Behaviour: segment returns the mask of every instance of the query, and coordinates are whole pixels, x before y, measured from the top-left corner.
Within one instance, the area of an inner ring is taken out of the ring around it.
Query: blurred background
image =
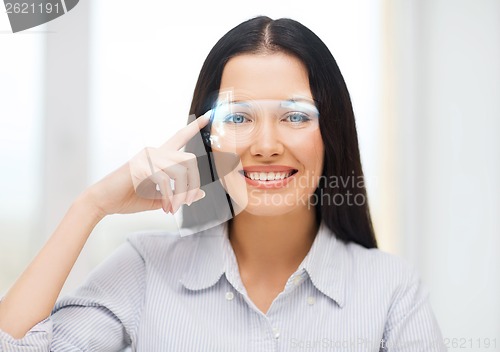
[[[350,90],[356,115],[370,205],[381,249],[399,255],[417,267],[426,286],[430,289],[433,308],[451,351],[500,351],[500,96],[500,0],[398,0],[306,1],[243,2],[235,5],[233,1],[179,2],[112,0],[86,0],[58,20],[13,35],[5,11],[0,12],[0,295],[3,295],[49,237],[78,193],[125,162],[144,146],[158,146],[186,123],[193,88],[204,59],[215,42],[234,25],[257,15],[294,18],[310,28],[327,44],[337,61]],[[103,220],[94,231],[62,292],[75,288],[88,273],[134,231],[168,230],[175,226],[172,217],[158,211],[140,214],[111,216]]]

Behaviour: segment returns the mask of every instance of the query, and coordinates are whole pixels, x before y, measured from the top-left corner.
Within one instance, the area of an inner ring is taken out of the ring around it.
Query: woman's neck
[[[229,238],[236,256],[241,271],[263,277],[290,273],[296,270],[308,252],[313,242],[318,229],[314,209],[305,210],[299,209],[284,215],[278,216],[257,216],[244,212],[237,215],[229,224]]]

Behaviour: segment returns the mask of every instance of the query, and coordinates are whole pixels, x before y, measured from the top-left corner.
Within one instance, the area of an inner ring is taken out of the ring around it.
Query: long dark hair
[[[325,153],[323,173],[320,183],[315,193],[319,200],[316,210],[318,222],[322,220],[337,237],[345,242],[355,242],[367,248],[376,248],[377,244],[371,220],[363,178],[354,114],[349,93],[342,75],[334,58],[324,43],[310,30],[299,22],[286,18],[274,20],[264,16],[260,16],[241,23],[226,34],[217,42],[208,55],[202,67],[194,92],[190,112],[190,121],[195,116],[199,116],[210,109],[215,100],[214,94],[219,88],[224,67],[230,58],[245,53],[268,53],[281,52],[293,55],[301,60],[307,67],[311,91],[320,111],[320,129],[324,145]],[[188,149],[203,148],[199,145],[188,145]],[[207,153],[211,152],[210,147],[204,144]]]

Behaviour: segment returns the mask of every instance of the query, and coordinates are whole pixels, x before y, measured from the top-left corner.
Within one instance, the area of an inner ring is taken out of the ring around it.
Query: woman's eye
[[[236,124],[240,124],[246,122],[246,117],[240,114],[232,114],[225,117],[224,122],[227,122]]]
[[[310,120],[310,119],[307,115],[300,113],[291,113],[293,114],[289,114],[286,118],[287,121],[297,124],[297,123],[306,122]]]

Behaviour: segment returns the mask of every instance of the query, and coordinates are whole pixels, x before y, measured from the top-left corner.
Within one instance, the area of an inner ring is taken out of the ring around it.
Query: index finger
[[[189,140],[193,138],[201,129],[207,125],[210,120],[211,109],[209,111],[199,117],[177,132],[166,142],[161,147],[167,146],[176,150],[178,150],[185,146]]]

